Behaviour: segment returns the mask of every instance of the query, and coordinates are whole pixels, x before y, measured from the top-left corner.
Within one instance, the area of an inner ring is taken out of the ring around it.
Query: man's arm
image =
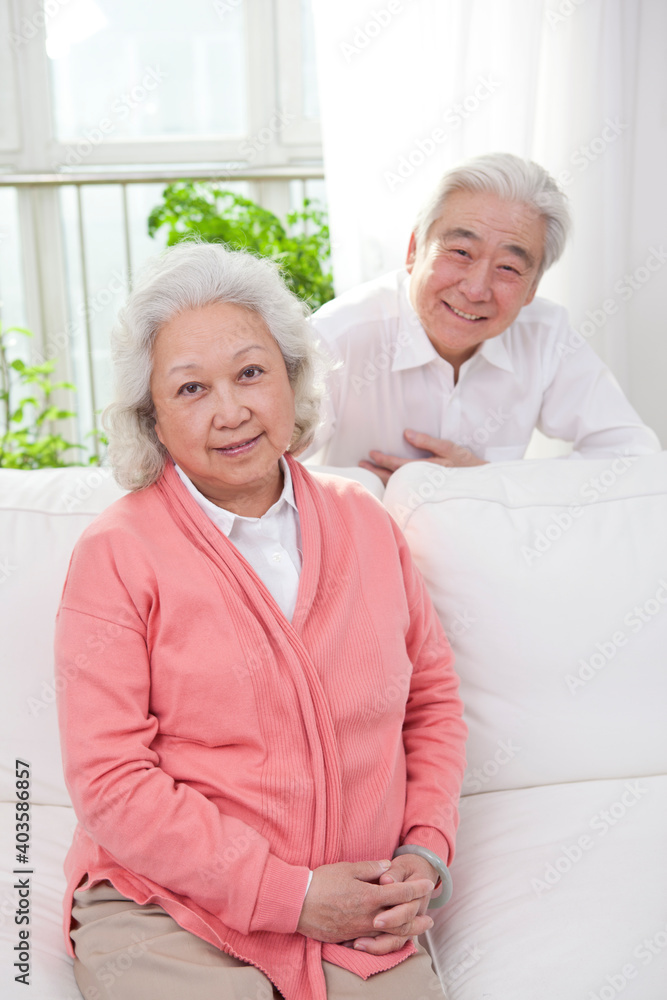
[[[485,460],[480,459],[470,450],[451,441],[433,437],[427,434],[408,429],[404,432],[407,441],[416,447],[431,452],[431,457],[419,459],[407,459],[372,450],[370,456],[371,461],[363,460],[358,463],[361,467],[373,472],[380,477],[382,481],[386,485],[391,475],[400,467],[413,461],[427,461],[447,467],[466,467],[488,464]]]
[[[583,342],[566,321],[559,330],[550,364],[537,426],[545,435],[573,442],[573,456],[596,458],[609,456],[650,454],[662,450],[656,433],[644,423],[627,399],[616,379],[588,343]]]

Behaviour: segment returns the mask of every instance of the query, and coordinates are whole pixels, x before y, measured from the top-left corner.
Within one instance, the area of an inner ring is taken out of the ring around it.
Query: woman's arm
[[[406,756],[407,776],[406,804],[400,843],[417,844],[433,851],[448,865],[453,861],[455,834],[458,824],[458,803],[465,766],[465,741],[468,729],[462,717],[463,706],[458,694],[458,679],[453,668],[453,655],[421,575],[414,564],[406,542],[399,530],[395,528],[410,612],[410,622],[406,638],[406,645],[413,667],[403,729],[403,739]],[[407,883],[429,879],[435,884],[439,875],[426,860],[417,855],[405,854],[394,859],[390,868],[380,878],[380,884]],[[378,936],[357,938],[353,946],[375,954],[382,954],[401,948],[408,935],[393,925],[382,926],[377,919],[374,926],[383,932]],[[422,899],[416,920],[427,913],[428,899]]]
[[[82,829],[122,867],[194,902],[243,934],[261,929],[291,934],[298,929],[321,940],[346,940],[360,933],[373,933],[373,920],[380,912],[430,891],[423,886],[381,887],[377,881],[384,870],[374,858],[355,867],[346,864],[318,867],[305,905],[308,867],[290,865],[271,853],[267,839],[237,817],[221,814],[217,805],[189,783],[177,780],[160,767],[156,692],[151,690],[151,666],[147,638],[157,602],[125,587],[126,567],[119,567],[107,538],[85,538],[75,551],[56,628],[56,667],[59,680],[59,709],[66,780]],[[423,918],[409,928],[412,934],[424,930]],[[408,911],[400,912],[402,924],[410,920]],[[334,917],[339,899],[344,905]]]

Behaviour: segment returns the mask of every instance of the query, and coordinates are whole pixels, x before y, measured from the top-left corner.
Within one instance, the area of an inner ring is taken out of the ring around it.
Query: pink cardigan
[[[417,842],[451,861],[463,771],[465,730],[450,650],[403,537],[383,507],[361,487],[337,477],[315,477],[289,457],[302,532],[304,558],[296,609],[291,625],[250,566],[189,495],[169,462],[159,483],[115,502],[84,532],[73,554],[57,622],[56,647],[60,719],[65,775],[79,823],[66,863],[65,929],[68,945],[72,893],[86,874],[91,884],[108,878],[121,893],[140,903],[157,902],[183,927],[225,951],[259,967],[289,1000],[320,1000],[326,996],[322,958],[364,977],[395,966],[415,951],[411,942],[390,956],[376,957],[334,944],[323,944],[295,933],[310,869],[331,862],[389,858],[400,842]]]

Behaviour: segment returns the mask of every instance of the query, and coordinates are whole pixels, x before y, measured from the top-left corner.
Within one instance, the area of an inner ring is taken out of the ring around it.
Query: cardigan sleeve
[[[465,743],[468,728],[462,718],[463,706],[458,696],[458,678],[453,669],[453,655],[420,573],[414,564],[406,542],[399,530],[395,527],[409,607],[409,623],[406,642],[413,669],[403,728],[403,737],[407,766],[407,792],[401,843],[414,843],[431,849],[449,865],[454,856],[455,834],[458,824],[458,801],[465,768]]]
[[[266,838],[235,816],[222,815],[216,804],[185,781],[177,781],[160,767],[159,755],[151,745],[158,731],[158,720],[151,710],[151,666],[147,647],[145,613],[127,591],[106,546],[94,538],[84,538],[75,551],[56,624],[56,665],[59,717],[65,778],[79,822],[94,843],[123,868],[190,900],[243,934],[255,931],[295,932],[310,876],[308,867],[290,865],[270,852]]]

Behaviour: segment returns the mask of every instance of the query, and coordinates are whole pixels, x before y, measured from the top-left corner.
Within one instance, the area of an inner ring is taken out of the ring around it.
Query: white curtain
[[[576,230],[564,258],[544,278],[539,292],[567,306],[574,324],[610,366],[637,408],[667,446],[667,325],[664,318],[667,287],[667,2],[658,0],[313,0],[324,149],[337,292],[403,263],[414,216],[423,198],[445,170],[475,154],[505,150],[538,161],[560,180],[571,201]]]

